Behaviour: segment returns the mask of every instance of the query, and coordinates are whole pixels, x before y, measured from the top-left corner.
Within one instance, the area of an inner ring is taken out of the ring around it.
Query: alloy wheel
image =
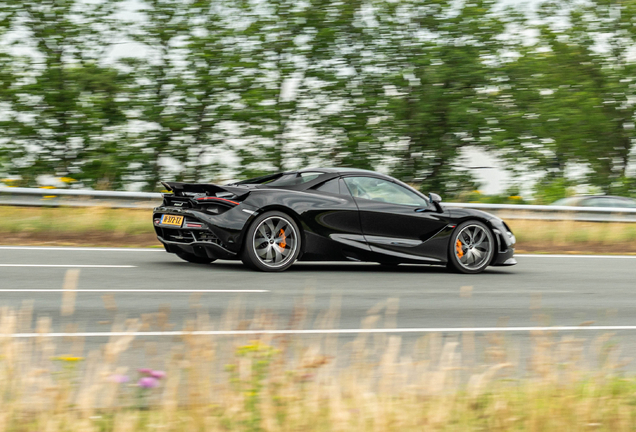
[[[460,266],[468,270],[477,270],[482,268],[485,264],[490,262],[494,251],[494,247],[492,235],[483,227],[479,225],[474,225],[470,224],[463,227],[457,236],[454,251],[455,255]]]
[[[270,268],[275,268],[284,266],[295,257],[298,244],[298,235],[293,225],[283,217],[276,216],[272,216],[262,220],[255,230],[252,241],[252,245],[257,259],[264,265]]]

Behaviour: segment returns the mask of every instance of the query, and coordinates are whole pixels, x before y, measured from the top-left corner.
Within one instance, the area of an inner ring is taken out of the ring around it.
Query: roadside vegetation
[[[384,170],[426,192],[435,191],[450,199],[476,189],[482,168],[468,153],[478,149],[497,157],[497,165],[509,171],[515,185],[527,185],[532,177],[545,203],[564,197],[572,186],[586,186],[607,194],[636,196],[636,177],[633,169],[636,138],[634,93],[635,65],[634,57],[636,9],[630,2],[541,0],[531,2],[471,1],[363,0],[351,2],[335,0],[181,1],[136,0],[135,13],[126,14],[127,0],[67,0],[42,6],[41,0],[0,3],[0,137],[0,177],[15,186],[62,185],[106,190],[136,188],[153,191],[161,189],[159,179],[206,183],[215,178],[239,179],[306,166],[342,166]],[[122,48],[131,41],[137,49]]]
[[[313,336],[189,336],[155,339],[118,335],[89,353],[84,352],[82,338],[47,338],[52,323],[47,317],[38,317],[34,328],[32,303],[15,312],[3,307],[0,316],[0,369],[0,431],[122,431],[363,431],[559,431],[632,431],[636,426],[636,378],[623,372],[624,365],[614,335],[604,334],[588,340],[549,332],[531,332],[529,343],[521,347],[509,344],[503,334],[427,335],[412,343],[392,334],[359,335],[347,343],[333,335]],[[265,310],[245,320],[237,303],[217,323],[200,309],[184,325],[184,330],[295,328],[312,328],[307,311],[300,305],[287,323]],[[157,331],[169,329],[169,307],[139,319],[115,320],[113,331]],[[384,302],[368,312],[362,327],[383,327],[392,321],[392,302]],[[338,312],[332,308],[313,324],[313,328],[331,328],[336,325]],[[12,338],[12,333],[40,333],[39,337],[26,339]]]
[[[146,209],[111,209],[98,207],[84,208],[39,208],[0,206],[0,233],[3,244],[112,246],[125,247],[159,247],[151,222],[151,211]],[[571,252],[594,253],[636,253],[636,223],[606,223],[563,221],[543,221],[516,219],[506,219],[518,239],[517,250],[529,252]]]

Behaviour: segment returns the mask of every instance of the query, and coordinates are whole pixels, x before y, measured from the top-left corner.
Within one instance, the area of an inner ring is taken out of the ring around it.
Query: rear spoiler
[[[168,190],[173,192],[175,196],[183,196],[184,192],[204,194],[208,196],[213,196],[225,198],[241,199],[247,196],[250,191],[246,187],[221,186],[213,184],[191,183],[169,182],[161,182],[162,185]]]

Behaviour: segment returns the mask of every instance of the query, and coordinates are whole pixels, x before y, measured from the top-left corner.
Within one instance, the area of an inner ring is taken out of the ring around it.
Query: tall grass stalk
[[[51,330],[51,320],[39,317],[33,329],[33,303],[26,303],[18,312],[4,307],[0,312],[0,421],[0,431],[355,431],[443,431],[490,430],[541,431],[627,431],[636,428],[636,379],[621,373],[620,352],[609,335],[603,335],[593,344],[599,363],[592,363],[584,352],[586,341],[549,332],[531,333],[532,347],[516,351],[501,334],[484,338],[468,333],[456,338],[431,333],[408,345],[399,335],[361,335],[345,343],[330,335],[308,338],[265,335],[255,339],[240,337],[187,336],[170,341],[137,340],[131,335],[113,337],[97,349],[85,354],[79,337],[71,343],[46,336]],[[290,328],[308,328],[307,310],[300,302],[291,319],[285,322],[268,311],[261,311],[246,320],[237,303],[217,323],[199,308],[183,327],[189,330]],[[139,388],[136,378],[154,371],[136,372],[138,356],[128,356],[136,343],[145,344],[148,364],[166,371],[155,388]],[[362,326],[391,325],[397,302],[388,301],[371,310]],[[116,320],[113,331],[137,331],[145,326],[143,320]],[[317,322],[316,328],[337,325],[337,301]],[[149,330],[165,328],[165,309],[146,322]],[[14,333],[40,332],[40,337],[29,339],[11,338]]]

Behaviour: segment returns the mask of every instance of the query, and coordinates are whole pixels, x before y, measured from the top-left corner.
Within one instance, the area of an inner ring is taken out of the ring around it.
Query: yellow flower
[[[61,177],[60,180],[61,181],[65,183],[69,183],[77,181],[76,180],[72,178],[68,177]]]
[[[522,197],[520,196],[510,196],[509,198],[513,200],[522,200]]]
[[[59,360],[67,362],[78,362],[84,360],[84,358],[83,357],[63,356],[57,356],[59,357],[55,357],[54,360]]]

